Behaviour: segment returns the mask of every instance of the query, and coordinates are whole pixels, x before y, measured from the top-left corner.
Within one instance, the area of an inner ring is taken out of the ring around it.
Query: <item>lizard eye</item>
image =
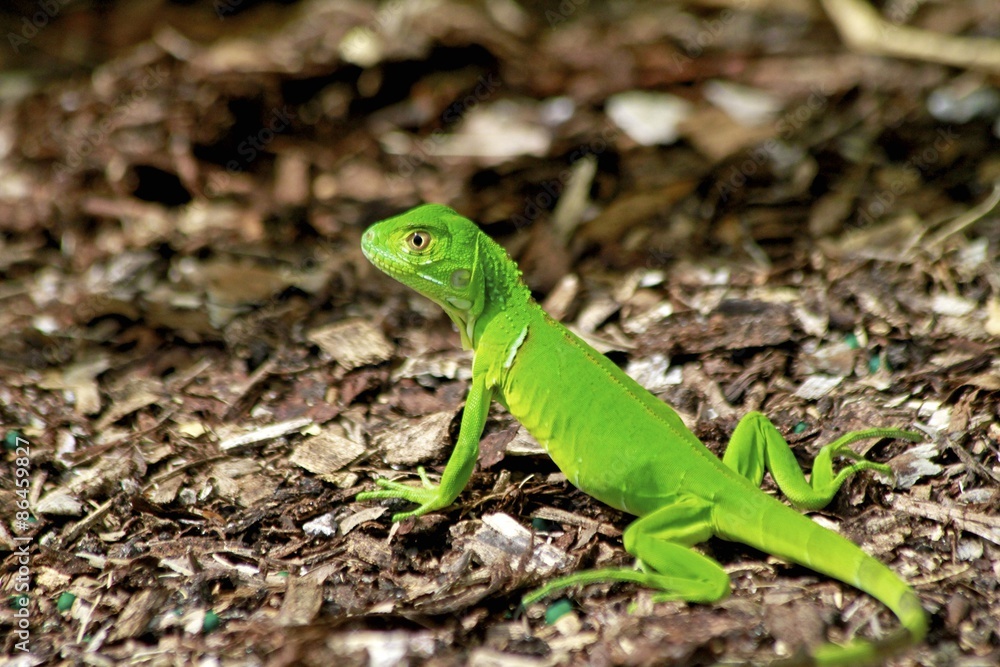
[[[409,234],[407,238],[407,243],[410,249],[419,252],[426,250],[429,246],[432,238],[429,232],[422,230],[418,230]]]

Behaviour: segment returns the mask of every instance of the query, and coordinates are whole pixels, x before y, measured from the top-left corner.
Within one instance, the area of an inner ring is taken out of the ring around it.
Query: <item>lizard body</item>
[[[764,415],[752,411],[739,422],[722,459],[717,458],[688,430],[674,410],[647,391],[612,362],[543,311],[520,279],[520,271],[503,249],[474,224],[445,206],[430,204],[371,226],[362,239],[363,252],[377,267],[441,305],[459,328],[464,346],[474,350],[473,375],[457,442],[438,485],[431,482],[421,468],[422,488],[379,479],[380,490],[359,494],[358,499],[402,498],[419,504],[416,509],[393,516],[394,522],[450,506],[469,480],[478,454],[478,444],[492,399],[499,401],[535,436],[571,483],[602,502],[639,517],[623,533],[625,549],[640,560],[642,571],[615,568],[580,572],[554,580],[523,598],[526,605],[566,586],[604,581],[631,581],[659,590],[658,598],[710,603],[729,595],[730,578],[716,561],[689,548],[713,536],[737,541],[850,584],[883,602],[901,620],[902,628],[880,642],[855,641],[847,645],[824,644],[807,657],[812,665],[856,665],[877,663],[887,654],[924,637],[928,623],[916,595],[896,574],[848,540],[823,527],[758,489],[766,469],[792,503],[807,510],[825,507],[848,476],[867,468],[889,473],[889,467],[862,458],[847,446],[860,439],[888,437],[917,441],[920,434],[896,429],[872,429],[848,433],[820,450],[808,481],[783,437]],[[835,473],[834,456],[852,461]]]

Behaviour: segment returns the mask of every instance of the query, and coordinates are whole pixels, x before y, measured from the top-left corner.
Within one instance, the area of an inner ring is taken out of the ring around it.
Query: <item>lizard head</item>
[[[476,319],[483,309],[485,293],[481,254],[484,240],[490,241],[474,223],[444,205],[427,204],[375,224],[367,229],[362,238],[362,252],[377,268],[440,305],[458,326],[464,346],[471,349]]]

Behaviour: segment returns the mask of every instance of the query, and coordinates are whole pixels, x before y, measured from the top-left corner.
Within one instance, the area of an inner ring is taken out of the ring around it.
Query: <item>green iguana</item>
[[[927,620],[917,596],[895,573],[852,543],[758,489],[766,469],[793,505],[810,510],[826,506],[848,476],[867,468],[890,474],[889,466],[864,459],[848,447],[861,439],[892,437],[917,442],[920,434],[892,428],[878,428],[848,433],[820,450],[807,481],[784,437],[764,415],[752,411],[740,420],[720,461],[686,428],[679,416],[610,361],[543,311],[521,280],[519,269],[502,248],[473,223],[447,207],[430,203],[373,225],[363,234],[362,251],[376,267],[442,306],[457,326],[464,348],[474,350],[472,377],[458,439],[438,485],[431,482],[420,467],[421,488],[378,478],[379,490],[358,494],[357,500],[406,499],[419,507],[393,516],[394,522],[448,507],[466,486],[477,460],[479,442],[492,400],[497,400],[528,429],[574,486],[608,505],[639,517],[623,532],[624,548],[638,559],[642,569],[603,569],[581,572],[557,579],[523,597],[525,606],[565,586],[610,581],[634,582],[661,591],[656,598],[711,604],[730,593],[730,578],[716,561],[689,548],[714,536],[742,543],[845,582],[878,599],[896,614],[903,626],[882,641],[821,645],[806,659],[816,665],[867,665],[926,636]],[[842,456],[852,462],[835,473],[833,458]]]

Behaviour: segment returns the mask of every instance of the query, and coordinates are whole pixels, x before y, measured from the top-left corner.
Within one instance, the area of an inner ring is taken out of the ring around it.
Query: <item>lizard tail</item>
[[[817,667],[858,667],[866,665],[882,665],[886,658],[899,652],[912,645],[921,641],[926,634],[927,620],[916,595],[908,589],[900,597],[895,606],[881,599],[899,618],[902,626],[881,639],[872,641],[856,640],[844,645],[828,643],[818,647],[811,653],[811,664]]]
[[[886,657],[922,640],[927,633],[928,621],[917,594],[890,569],[845,538],[820,526],[807,517],[771,498],[765,511],[758,514],[760,524],[734,518],[729,521],[722,520],[720,537],[734,539],[853,586],[879,600],[897,616],[902,626],[879,641],[856,640],[844,645],[828,643],[780,665],[814,665],[818,667],[858,667],[864,665],[880,665]],[[763,526],[793,523],[780,531],[762,531]]]

